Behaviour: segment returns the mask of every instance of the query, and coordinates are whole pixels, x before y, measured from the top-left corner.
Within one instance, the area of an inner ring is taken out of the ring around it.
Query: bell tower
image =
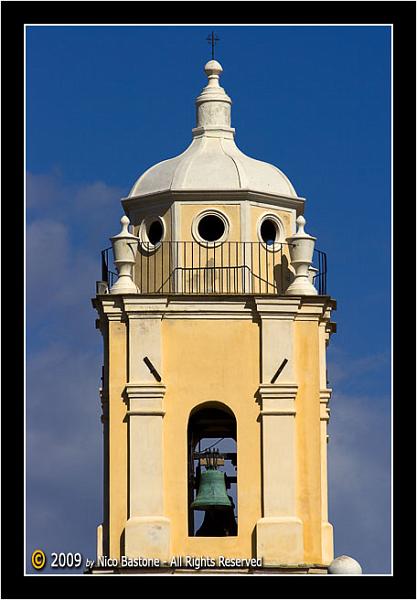
[[[127,198],[122,199],[121,232],[111,238],[112,247],[102,251],[102,277],[93,300],[104,345],[101,395],[104,444],[104,519],[98,530],[98,557],[159,559],[161,566],[172,565],[174,557],[210,557],[218,566],[224,559],[257,559],[264,569],[303,572],[326,568],[333,559],[333,535],[327,512],[327,428],[331,391],[326,382],[326,347],[335,328],[330,315],[336,304],[326,292],[326,255],[315,247],[316,238],[305,231],[304,199],[298,196],[290,180],[276,167],[243,154],[236,145],[231,119],[231,99],[220,85],[221,65],[213,59],[204,66],[208,82],[196,100],[196,122],[190,145],[182,154],[151,167],[139,177]]]

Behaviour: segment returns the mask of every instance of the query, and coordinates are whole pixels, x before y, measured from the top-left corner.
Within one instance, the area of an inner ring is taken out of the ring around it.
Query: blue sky
[[[27,31],[26,90],[27,242],[27,555],[40,546],[47,552],[81,552],[86,559],[95,557],[95,528],[101,521],[101,461],[102,439],[98,393],[102,350],[91,302],[100,273],[99,252],[119,229],[120,198],[127,195],[136,178],[150,165],[180,153],[190,142],[194,118],[194,100],[205,84],[204,65],[211,55],[206,38],[213,28],[220,38],[216,55],[224,70],[221,83],[233,100],[232,119],[238,146],[249,155],[276,165],[287,174],[299,195],[306,198],[307,231],[317,237],[317,248],[328,253],[328,292],[339,302],[334,317],[339,328],[328,349],[330,385],[332,389],[329,454],[329,511],[335,537],[335,555],[348,554],[358,559],[366,573],[390,573],[390,250],[391,246],[390,85],[390,27],[315,27],[30,27]]]

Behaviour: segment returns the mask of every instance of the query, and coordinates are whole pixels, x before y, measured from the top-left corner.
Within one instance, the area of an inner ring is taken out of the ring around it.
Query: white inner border
[[[24,273],[23,277],[24,297],[24,312],[23,316],[24,326],[24,372],[23,376],[24,388],[23,442],[24,446],[24,471],[23,476],[24,498],[24,508],[23,521],[24,529],[23,552],[24,576],[31,577],[55,577],[63,575],[67,577],[80,577],[78,573],[31,573],[26,572],[27,527],[26,510],[26,489],[27,467],[26,463],[27,441],[27,425],[26,414],[27,402],[26,385],[27,365],[26,354],[27,350],[26,341],[27,322],[26,307],[26,279],[27,275],[26,252],[26,227],[27,204],[26,191],[27,187],[26,168],[27,170],[26,155],[27,146],[26,141],[27,127],[26,110],[27,106],[26,97],[26,71],[27,43],[26,39],[28,27],[106,27],[174,27],[178,26],[201,27],[290,27],[391,27],[391,112],[390,116],[391,120],[390,172],[391,176],[391,259],[393,255],[393,195],[394,181],[393,158],[393,123],[394,97],[393,93],[394,69],[394,27],[392,22],[380,23],[286,23],[275,24],[275,23],[240,24],[211,22],[207,23],[103,23],[96,24],[92,23],[25,23],[23,45],[24,54],[23,69],[23,84],[24,102],[23,111],[24,133],[23,171],[24,189],[24,212],[25,216],[24,227]],[[393,317],[394,304],[393,293],[393,260],[391,260],[391,307],[390,315],[391,320],[391,426],[390,430],[391,436],[391,573],[366,573],[361,577],[388,576],[393,575],[393,512],[394,508],[393,485],[393,434],[393,340],[394,336]],[[141,577],[154,576],[153,574],[142,574]],[[265,574],[261,577],[275,577],[277,576]],[[288,574],[287,577],[299,577],[299,575]],[[112,577],[127,577],[120,574]],[[327,575],[315,575],[319,577],[324,577]]]

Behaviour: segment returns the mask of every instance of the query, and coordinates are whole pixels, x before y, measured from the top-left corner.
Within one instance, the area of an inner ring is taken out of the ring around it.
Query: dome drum
[[[231,126],[231,100],[219,83],[222,66],[216,61],[209,61],[204,68],[209,81],[196,100],[196,127],[192,130],[193,138],[189,146],[180,155],[156,164],[142,174],[122,203],[139,239],[134,274],[135,283],[142,293],[236,293],[285,294],[288,287],[292,285],[296,271],[291,264],[291,255],[287,241],[296,232],[296,219],[303,215],[305,199],[299,197],[288,178],[276,166],[247,156],[237,146],[234,139],[235,130]],[[319,291],[323,291],[323,271],[310,265],[309,277],[321,282]]]

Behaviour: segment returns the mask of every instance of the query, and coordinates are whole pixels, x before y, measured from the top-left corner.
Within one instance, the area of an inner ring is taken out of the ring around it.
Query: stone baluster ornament
[[[110,294],[116,294],[137,293],[140,291],[134,282],[132,274],[137,252],[139,238],[135,236],[128,231],[128,227],[130,222],[128,216],[123,216],[120,221],[122,225],[122,229],[120,233],[110,238],[113,247],[114,263],[118,272],[118,278],[116,282],[110,289]]]
[[[308,270],[310,283],[311,282],[314,286],[314,279],[317,275],[319,273],[319,269],[318,269],[314,267],[310,266]]]
[[[295,278],[286,291],[286,295],[317,295],[317,291],[311,281],[311,272],[310,268],[312,261],[316,238],[311,236],[304,231],[306,221],[304,217],[300,215],[296,221],[298,227],[297,232],[293,236],[286,238],[289,248],[291,264],[295,271]]]

